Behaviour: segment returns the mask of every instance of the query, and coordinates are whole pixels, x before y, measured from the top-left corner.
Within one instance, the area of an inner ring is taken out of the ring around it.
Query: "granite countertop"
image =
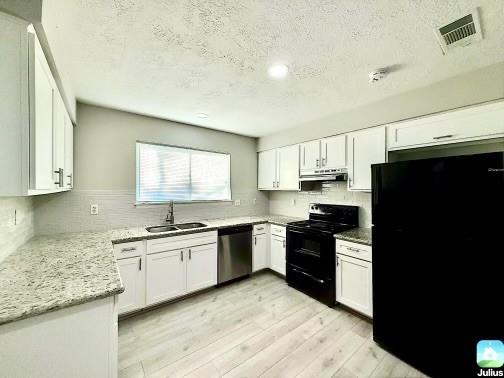
[[[289,222],[300,220],[300,218],[272,215],[250,217],[239,217],[201,221],[209,227],[154,234],[147,232],[143,227],[114,230],[103,232],[88,232],[61,234],[35,237],[6,258],[0,264],[0,325],[23,319],[75,305],[122,293],[124,289],[115,260],[112,243],[172,236],[191,233],[203,232],[231,226],[250,224],[271,223],[284,226]]]
[[[0,265],[0,325],[71,306],[118,294],[124,291],[113,252],[113,248],[108,233],[94,232],[63,234],[35,237],[5,259]]]
[[[156,233],[150,233],[143,227],[128,228],[122,229],[117,229],[110,231],[110,238],[113,243],[119,243],[135,241],[146,239],[164,238],[164,237],[203,232],[213,231],[222,228],[233,226],[253,224],[259,224],[267,222],[278,225],[285,226],[287,223],[302,220],[303,218],[292,217],[277,215],[266,215],[262,216],[242,217],[225,218],[200,221],[208,226],[194,229],[172,231]]]
[[[335,233],[335,238],[348,241],[367,245],[372,246],[372,234],[370,228],[361,228],[357,227],[359,228],[355,228],[336,234]]]

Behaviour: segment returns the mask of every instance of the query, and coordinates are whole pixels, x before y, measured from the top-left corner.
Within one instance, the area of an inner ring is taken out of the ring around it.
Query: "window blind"
[[[137,149],[136,198],[137,202],[195,201],[214,200],[231,200],[230,177],[230,154],[211,152],[175,147],[137,142]]]

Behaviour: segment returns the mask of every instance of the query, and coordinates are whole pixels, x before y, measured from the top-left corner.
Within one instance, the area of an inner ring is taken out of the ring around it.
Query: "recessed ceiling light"
[[[195,115],[199,118],[208,118],[208,114],[206,113],[198,113]]]
[[[288,73],[289,69],[287,65],[281,64],[276,64],[269,67],[268,72],[269,76],[274,79],[282,79],[286,77]]]

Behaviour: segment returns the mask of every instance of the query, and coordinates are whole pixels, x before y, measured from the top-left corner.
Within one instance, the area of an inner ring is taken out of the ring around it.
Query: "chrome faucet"
[[[165,220],[166,223],[172,224],[176,223],[174,221],[174,201],[172,200],[170,201],[169,210]]]

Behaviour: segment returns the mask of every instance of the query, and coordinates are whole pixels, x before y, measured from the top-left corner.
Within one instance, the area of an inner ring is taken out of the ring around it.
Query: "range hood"
[[[347,181],[347,168],[339,168],[337,169],[322,169],[301,171],[299,180],[302,181]]]

